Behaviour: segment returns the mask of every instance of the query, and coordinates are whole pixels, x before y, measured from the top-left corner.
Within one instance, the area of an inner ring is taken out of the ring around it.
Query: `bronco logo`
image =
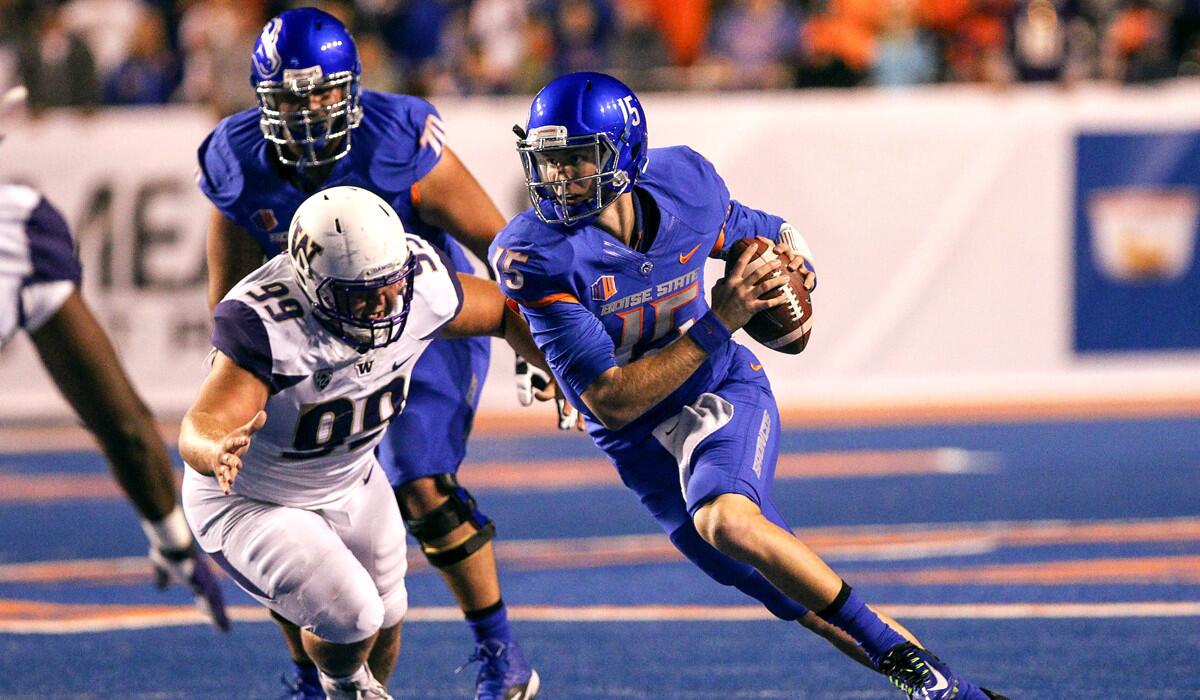
[[[278,41],[282,26],[282,20],[276,16],[262,30],[258,46],[254,52],[252,59],[258,71],[263,78],[273,78],[282,66],[282,59],[278,50]]]

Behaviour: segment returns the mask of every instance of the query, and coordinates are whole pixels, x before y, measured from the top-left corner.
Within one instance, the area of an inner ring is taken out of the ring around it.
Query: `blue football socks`
[[[906,639],[880,619],[854,591],[843,581],[842,587],[838,595],[830,605],[816,614],[822,618],[845,631],[859,643],[871,658],[872,662],[878,665],[880,659],[887,651],[907,641]]]
[[[496,639],[506,643],[511,641],[512,635],[507,616],[507,609],[502,599],[492,605],[480,610],[465,613],[466,619],[474,635],[476,643],[481,643],[485,640]]]

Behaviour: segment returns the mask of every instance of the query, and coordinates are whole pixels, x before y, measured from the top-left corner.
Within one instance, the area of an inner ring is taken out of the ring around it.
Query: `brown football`
[[[757,313],[743,328],[757,342],[771,349],[788,354],[799,354],[806,346],[812,329],[812,306],[810,294],[804,287],[804,274],[800,271],[789,273],[785,270],[775,272],[772,276],[786,274],[790,277],[786,284],[769,292],[764,298],[773,298],[783,293],[788,299],[787,303]],[[747,274],[759,266],[777,258],[773,250],[773,244],[763,238],[743,238],[734,242],[727,256],[726,275],[749,245],[757,250],[747,267]]]

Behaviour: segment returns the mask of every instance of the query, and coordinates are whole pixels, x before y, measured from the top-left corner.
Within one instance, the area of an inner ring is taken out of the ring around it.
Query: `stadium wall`
[[[644,96],[653,147],[688,143],[714,162],[738,200],[787,217],[806,234],[820,274],[813,340],[800,358],[758,349],[786,413],[816,419],[846,414],[886,416],[941,408],[952,415],[971,405],[1013,410],[1057,405],[1197,410],[1200,405],[1200,271],[1194,261],[1200,171],[1200,90],[1181,84],[1134,91],[1102,88],[992,91],[958,87],[906,91]],[[179,418],[199,387],[208,348],[204,276],[204,237],[210,209],[193,182],[195,148],[213,124],[199,109],[171,108],[49,115],[12,136],[0,151],[0,178],[30,183],[45,191],[74,225],[85,270],[85,293],[108,327],[136,384],[162,418]],[[510,126],[524,121],[526,98],[439,100],[452,146],[508,215],[524,205],[524,190]],[[0,354],[0,422],[54,420],[70,417],[25,338],[18,338]],[[483,414],[511,422],[515,403],[510,352],[498,347],[484,397]],[[710,261],[709,283],[719,275],[720,263]]]

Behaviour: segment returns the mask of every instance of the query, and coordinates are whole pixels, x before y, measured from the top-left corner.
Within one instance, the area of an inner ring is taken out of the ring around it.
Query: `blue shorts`
[[[741,494],[755,502],[769,519],[782,527],[788,527],[770,498],[778,455],[779,413],[769,383],[756,358],[746,349],[740,347],[729,374],[721,384],[700,396],[678,414],[657,426],[651,435],[636,445],[627,446],[609,455],[626,485],[632,489],[668,533],[691,521],[691,516],[702,506],[718,496],[727,493]]]
[[[715,581],[738,589],[761,602],[773,615],[785,620],[798,620],[808,612],[805,607],[782,593],[751,566],[723,554],[700,537],[691,519],[697,510],[721,494],[736,493],[751,499],[771,522],[790,532],[790,528],[770,498],[778,454],[779,415],[774,397],[760,364],[747,349],[741,348],[736,357],[728,377],[712,391],[704,393],[676,415],[662,422],[643,441],[609,453],[624,483],[633,490],[682,554]]]
[[[467,438],[471,429],[489,363],[491,339],[486,337],[435,340],[427,347],[414,368],[404,412],[393,418],[377,451],[377,457],[393,487],[424,477],[445,473],[456,473],[465,455]]]

